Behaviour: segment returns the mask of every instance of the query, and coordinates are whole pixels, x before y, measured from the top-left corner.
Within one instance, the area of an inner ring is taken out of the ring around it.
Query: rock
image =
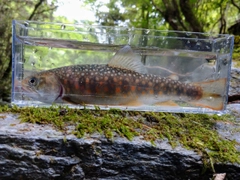
[[[227,108],[228,112],[234,115],[237,119],[238,120],[240,120],[240,69],[234,68],[232,68],[231,71],[231,76],[229,89],[228,96],[228,103]]]
[[[111,179],[169,179],[173,180],[186,179],[208,179],[213,177],[213,172],[209,170],[202,174],[204,167],[202,163],[202,157],[194,151],[187,150],[179,146],[173,149],[166,140],[157,140],[155,147],[149,142],[143,140],[139,137],[134,138],[132,141],[116,136],[112,142],[99,134],[94,134],[80,139],[71,134],[72,127],[66,127],[66,135],[58,131],[49,125],[42,125],[26,123],[20,123],[16,115],[10,114],[0,114],[0,157],[1,161],[0,170],[0,179],[99,179],[104,180]],[[240,165],[234,164],[219,164],[215,165],[216,173],[226,173],[226,179],[237,179],[240,175]],[[215,127],[224,131],[224,123]]]
[[[230,114],[234,115],[236,118],[236,120],[240,121],[240,104],[236,104],[238,103],[234,104],[228,104],[226,110],[227,108],[227,112]]]
[[[215,164],[216,175],[209,169],[202,175],[204,167],[201,156],[192,150],[187,150],[179,146],[173,149],[169,144],[167,140],[157,140],[155,146],[139,137],[134,138],[132,141],[116,136],[114,140],[110,141],[99,134],[95,134],[80,139],[71,134],[73,127],[66,127],[66,133],[64,134],[50,125],[42,125],[26,123],[21,123],[16,115],[10,114],[0,114],[0,179],[71,179],[98,179],[102,180],[113,179],[172,179],[209,179],[224,174],[228,180],[233,179],[238,179],[240,176],[240,164],[221,163]],[[240,144],[240,134],[238,130],[240,126],[223,122],[217,122],[215,127],[219,134],[223,137],[230,140],[234,140]],[[239,102],[238,95],[240,95],[240,70],[232,68],[229,96],[235,102]],[[240,122],[240,104],[229,104],[226,111],[234,115]],[[237,147],[240,152],[240,145]]]
[[[229,94],[229,101],[233,95],[234,98],[234,96],[237,97],[236,101],[237,99],[240,103],[240,69],[234,68],[232,68],[231,72],[231,76],[229,90],[228,96]],[[235,101],[233,100],[235,99],[231,100],[231,101]]]

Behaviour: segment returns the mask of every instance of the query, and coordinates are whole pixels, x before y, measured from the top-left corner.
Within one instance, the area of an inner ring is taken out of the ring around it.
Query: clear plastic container
[[[70,107],[82,108],[86,107],[91,108],[98,106],[102,109],[116,108],[125,110],[203,113],[221,113],[226,109],[234,37],[231,35],[173,31],[163,31],[122,27],[93,26],[81,24],[72,24],[50,23],[13,20],[13,39],[12,103],[21,106],[49,106],[53,104],[66,105]]]

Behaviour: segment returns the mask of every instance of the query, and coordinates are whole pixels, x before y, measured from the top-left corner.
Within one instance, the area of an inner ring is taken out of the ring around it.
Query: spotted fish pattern
[[[53,70],[53,72],[59,79],[61,83],[65,88],[66,100],[73,103],[85,103],[83,102],[75,102],[75,96],[71,97],[72,93],[74,95],[76,94],[89,97],[94,96],[99,96],[107,98],[116,97],[123,97],[124,99],[128,97],[134,96],[138,97],[144,95],[145,97],[154,95],[155,97],[160,96],[166,95],[177,96],[185,96],[189,97],[189,100],[196,99],[196,100],[202,97],[202,91],[201,87],[188,84],[184,84],[178,81],[173,80],[166,78],[161,78],[155,75],[149,74],[142,74],[129,70],[110,67],[107,65],[78,65],[76,66],[71,66],[60,68]],[[94,102],[84,102],[87,103],[95,103]],[[118,102],[113,103],[118,105]],[[102,104],[105,104],[103,100]]]
[[[214,103],[205,105],[208,102],[202,102],[198,103],[206,94],[203,89],[207,85],[195,84],[183,83],[179,81],[161,77],[152,74],[148,74],[145,68],[138,57],[133,52],[130,46],[126,46],[114,55],[108,64],[104,65],[95,65],[97,64],[67,66],[40,72],[25,78],[22,82],[22,88],[26,95],[34,99],[44,102],[50,103],[60,99],[67,102],[75,104],[117,105],[154,105],[171,100],[179,100],[187,102],[195,102],[195,105],[216,109],[222,108],[222,105],[214,105]],[[210,95],[216,98],[220,94],[211,94],[207,93],[208,97]]]

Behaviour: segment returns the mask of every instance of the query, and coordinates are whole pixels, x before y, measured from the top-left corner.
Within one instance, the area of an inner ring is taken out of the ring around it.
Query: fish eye
[[[37,85],[37,78],[33,77],[31,77],[28,82],[29,82],[29,85],[33,86]]]

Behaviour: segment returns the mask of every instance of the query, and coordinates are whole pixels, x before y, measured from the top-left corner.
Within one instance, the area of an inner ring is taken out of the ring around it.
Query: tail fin
[[[199,106],[212,109],[215,110],[223,110],[224,106],[224,98],[226,83],[227,79],[226,78],[222,78],[222,79],[215,80],[211,80],[206,82],[201,82],[195,83],[193,84],[201,87],[203,91],[203,95],[202,98],[196,101],[191,101],[190,103],[196,106]]]

